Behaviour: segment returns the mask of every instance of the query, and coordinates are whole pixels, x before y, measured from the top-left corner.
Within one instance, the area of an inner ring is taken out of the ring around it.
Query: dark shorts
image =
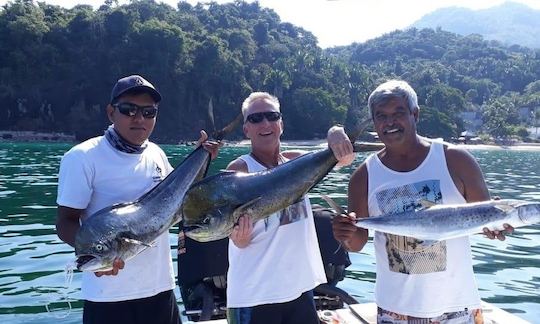
[[[143,324],[149,323],[164,324],[179,324],[181,321],[175,295],[173,291],[169,290],[150,297],[125,301],[113,302],[100,302],[84,301],[83,318],[83,324],[90,324],[117,323],[134,324],[140,323]]]
[[[303,293],[300,297],[290,302],[271,304],[260,305],[252,307],[238,308],[231,308],[227,309],[227,318],[229,324],[296,324],[300,323],[305,324],[318,324],[319,322],[313,299],[313,292],[309,291]]]

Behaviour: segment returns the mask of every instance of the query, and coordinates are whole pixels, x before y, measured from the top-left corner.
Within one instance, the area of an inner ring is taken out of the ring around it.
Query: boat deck
[[[376,312],[377,308],[375,303],[363,303],[351,305],[347,308],[340,309],[335,311],[319,311],[319,317],[322,319],[328,319],[327,323],[356,324],[376,324]],[[484,324],[506,324],[510,323],[515,324],[531,324],[531,323],[520,318],[491,304],[482,301],[482,305],[484,317]],[[227,324],[227,320],[216,320],[212,321],[199,322],[197,323],[212,324]],[[195,322],[186,322],[190,324]]]

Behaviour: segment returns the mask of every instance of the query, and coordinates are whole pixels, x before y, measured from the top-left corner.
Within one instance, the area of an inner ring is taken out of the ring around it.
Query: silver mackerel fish
[[[486,227],[491,230],[502,230],[505,223],[509,224],[515,228],[540,223],[540,203],[517,200],[491,200],[491,201],[453,205],[434,205],[418,211],[412,211],[362,218],[357,221],[356,226],[396,235],[413,237],[421,240],[438,241],[479,233]]]

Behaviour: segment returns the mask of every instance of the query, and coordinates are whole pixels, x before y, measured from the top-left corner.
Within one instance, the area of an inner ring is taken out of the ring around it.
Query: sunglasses
[[[246,121],[247,121],[254,124],[262,122],[265,117],[269,122],[273,122],[279,120],[282,116],[281,112],[271,111],[269,112],[260,112],[251,114],[246,117]]]
[[[122,114],[130,117],[134,117],[140,111],[143,117],[147,119],[154,118],[157,114],[158,109],[155,105],[147,106],[141,106],[131,103],[123,102],[125,103],[119,103],[111,105],[118,110]]]

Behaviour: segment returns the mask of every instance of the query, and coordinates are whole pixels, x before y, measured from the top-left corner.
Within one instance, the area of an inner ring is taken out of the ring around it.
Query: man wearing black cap
[[[57,204],[58,212],[56,225],[58,236],[65,242],[74,247],[75,236],[80,224],[88,216],[105,207],[118,203],[133,201],[150,190],[173,170],[164,152],[148,139],[154,128],[161,95],[150,82],[137,75],[120,78],[112,90],[110,103],[105,110],[112,124],[105,132],[104,136],[95,137],[75,146],[64,155],[60,164]],[[164,233],[157,239],[154,247],[145,250],[136,257],[125,262],[117,259],[112,270],[93,274],[88,272],[82,274],[82,296],[84,301],[83,323],[181,323],[175,296],[173,292],[175,285],[168,234]],[[217,153],[217,145],[204,142],[205,148],[212,153],[213,158]],[[206,141],[206,134],[202,131],[200,142]]]

